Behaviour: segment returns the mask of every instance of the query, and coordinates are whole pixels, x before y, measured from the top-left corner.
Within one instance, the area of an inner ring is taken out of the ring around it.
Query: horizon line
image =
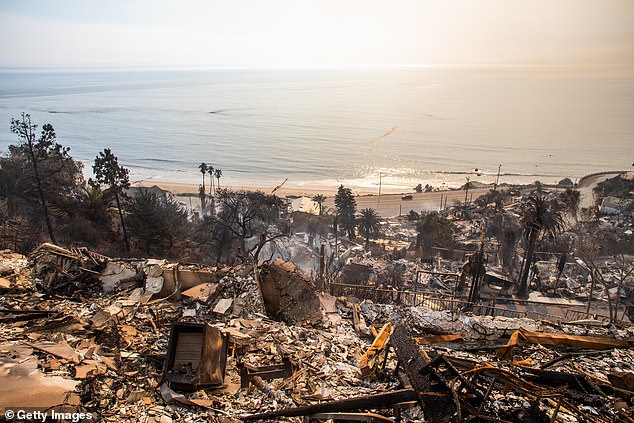
[[[100,64],[94,65],[85,64],[79,65],[68,64],[48,65],[0,65],[0,71],[44,71],[65,70],[69,71],[76,70],[156,70],[332,70],[359,69],[434,68],[590,68],[623,67],[633,67],[634,63],[546,63],[540,64],[528,63],[438,63],[436,64],[310,64],[303,65],[281,64],[254,64],[240,65],[236,64],[188,65],[154,64],[147,65],[139,64],[117,65]]]

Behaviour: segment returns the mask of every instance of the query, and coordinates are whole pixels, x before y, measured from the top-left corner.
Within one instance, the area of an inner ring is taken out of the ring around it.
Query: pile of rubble
[[[472,418],[502,421],[632,421],[634,386],[634,352],[630,349],[633,329],[618,330],[610,326],[558,325],[533,320],[449,313],[425,308],[378,304],[315,292],[314,285],[289,262],[276,261],[257,267],[206,268],[157,260],[115,260],[84,250],[70,250],[44,244],[29,259],[6,251],[0,257],[0,412],[17,407],[64,410],[87,413],[98,421],[168,422],[173,421],[297,421],[305,415],[315,420],[414,421],[460,421]]]

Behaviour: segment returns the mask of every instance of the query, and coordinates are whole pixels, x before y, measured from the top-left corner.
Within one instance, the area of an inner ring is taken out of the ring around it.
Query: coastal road
[[[367,208],[373,208],[383,217],[391,217],[408,214],[411,209],[417,212],[425,211],[440,210],[441,196],[445,204],[445,196],[447,207],[451,207],[457,201],[464,202],[465,192],[461,190],[453,190],[451,191],[445,191],[422,193],[412,193],[412,200],[402,200],[402,194],[384,194],[380,196],[367,194],[355,196],[358,211]],[[199,210],[200,206],[200,201],[197,197],[188,195],[184,196],[177,193],[176,196],[177,200],[185,204],[186,207],[190,207],[195,210]],[[489,192],[491,188],[476,188],[469,191],[469,197],[475,199],[480,196]],[[334,193],[326,192],[327,198],[324,204],[325,210],[334,209]],[[311,197],[311,193],[300,193],[300,195]]]
[[[457,201],[464,202],[465,192],[460,190],[412,193],[412,200],[402,200],[402,194],[384,194],[380,196],[373,194],[366,194],[356,195],[357,209],[373,208],[383,217],[390,217],[408,214],[411,209],[417,212],[436,210],[440,209],[441,196],[449,208]],[[620,172],[605,172],[586,176],[580,181],[578,189],[581,194],[581,201],[580,208],[591,206],[594,199],[592,189],[599,183],[605,180],[617,176]],[[197,196],[188,194],[197,192],[198,186],[195,184],[163,183],[158,183],[162,188],[172,192],[177,196],[178,200],[184,202],[187,206],[197,210],[200,204]],[[278,190],[277,195],[283,196],[288,195],[312,197],[318,193],[328,197],[324,203],[326,210],[334,208],[334,198],[336,190],[294,188],[285,187]],[[489,192],[491,187],[475,188],[469,191],[469,198],[474,199]],[[237,186],[229,188],[240,189],[262,190],[262,188]],[[150,186],[149,182],[140,185]],[[272,191],[266,188],[265,192],[269,193]]]
[[[465,192],[461,190],[454,190],[450,191],[444,191],[421,193],[412,193],[412,200],[402,200],[402,194],[387,194],[379,196],[377,195],[364,195],[355,197],[358,211],[367,208],[373,208],[383,217],[390,217],[408,214],[411,209],[417,212],[426,211],[439,210],[441,198],[447,198],[446,203],[448,207],[452,206],[456,201],[464,202],[465,196]],[[474,199],[489,192],[491,188],[476,188],[469,191],[469,197]],[[334,198],[329,198],[324,202],[326,209],[334,207]]]
[[[464,202],[465,194],[464,190],[453,190],[449,191],[443,191],[420,193],[412,193],[412,200],[402,200],[403,194],[384,194],[380,196],[367,194],[355,196],[358,211],[367,208],[372,208],[376,210],[381,217],[391,217],[408,214],[411,209],[417,212],[439,210],[440,208],[441,196],[445,204],[445,197],[447,207],[451,207],[457,201]],[[187,206],[195,210],[200,209],[200,202],[197,197],[187,196],[181,196],[177,193],[176,198]],[[469,191],[469,198],[474,199],[489,192],[491,188],[474,188]],[[334,193],[326,192],[327,198],[324,204],[325,210],[334,209]],[[306,192],[300,193],[292,193],[295,194],[304,195],[310,198],[313,193]]]
[[[390,217],[408,214],[411,209],[417,212],[436,210],[440,209],[441,196],[447,207],[453,206],[456,201],[464,202],[466,193],[462,190],[450,190],[407,194],[412,196],[412,200],[402,200],[403,194],[384,194],[379,197],[377,194],[366,194],[356,195],[357,209],[373,208],[383,217]],[[189,193],[195,193],[198,188],[195,184],[162,183],[157,184],[162,188],[175,194],[178,200],[195,210],[199,210],[200,202],[197,196]],[[316,194],[321,194],[327,197],[324,203],[325,209],[334,209],[334,197],[337,190],[320,190],[289,188],[279,189],[277,194],[282,196],[289,195],[312,197]],[[474,199],[490,191],[491,187],[486,188],[476,188],[469,190],[469,199]],[[262,188],[246,187],[230,187],[234,189],[246,189],[257,190]],[[264,191],[270,193],[268,189]]]
[[[587,208],[593,206],[595,201],[595,198],[593,190],[598,184],[608,179],[613,178],[619,175],[624,172],[609,172],[604,173],[599,173],[594,175],[586,176],[581,180],[577,189],[580,193],[580,200],[579,209],[583,208]]]

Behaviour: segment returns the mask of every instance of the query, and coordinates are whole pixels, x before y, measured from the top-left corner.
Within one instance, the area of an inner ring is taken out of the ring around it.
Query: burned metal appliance
[[[185,323],[172,323],[164,369],[164,380],[168,382],[172,388],[190,390],[223,385],[225,374],[228,344],[228,335],[223,335],[219,329],[207,324]]]

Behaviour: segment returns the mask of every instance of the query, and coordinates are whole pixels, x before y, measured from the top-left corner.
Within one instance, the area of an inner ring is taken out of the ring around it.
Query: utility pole
[[[501,164],[499,164],[498,169],[496,180],[494,187],[494,191],[496,191],[499,183],[500,172],[501,168]]]
[[[381,196],[382,180],[382,172],[380,172],[379,175],[379,187],[378,200],[379,205],[380,203]]]

